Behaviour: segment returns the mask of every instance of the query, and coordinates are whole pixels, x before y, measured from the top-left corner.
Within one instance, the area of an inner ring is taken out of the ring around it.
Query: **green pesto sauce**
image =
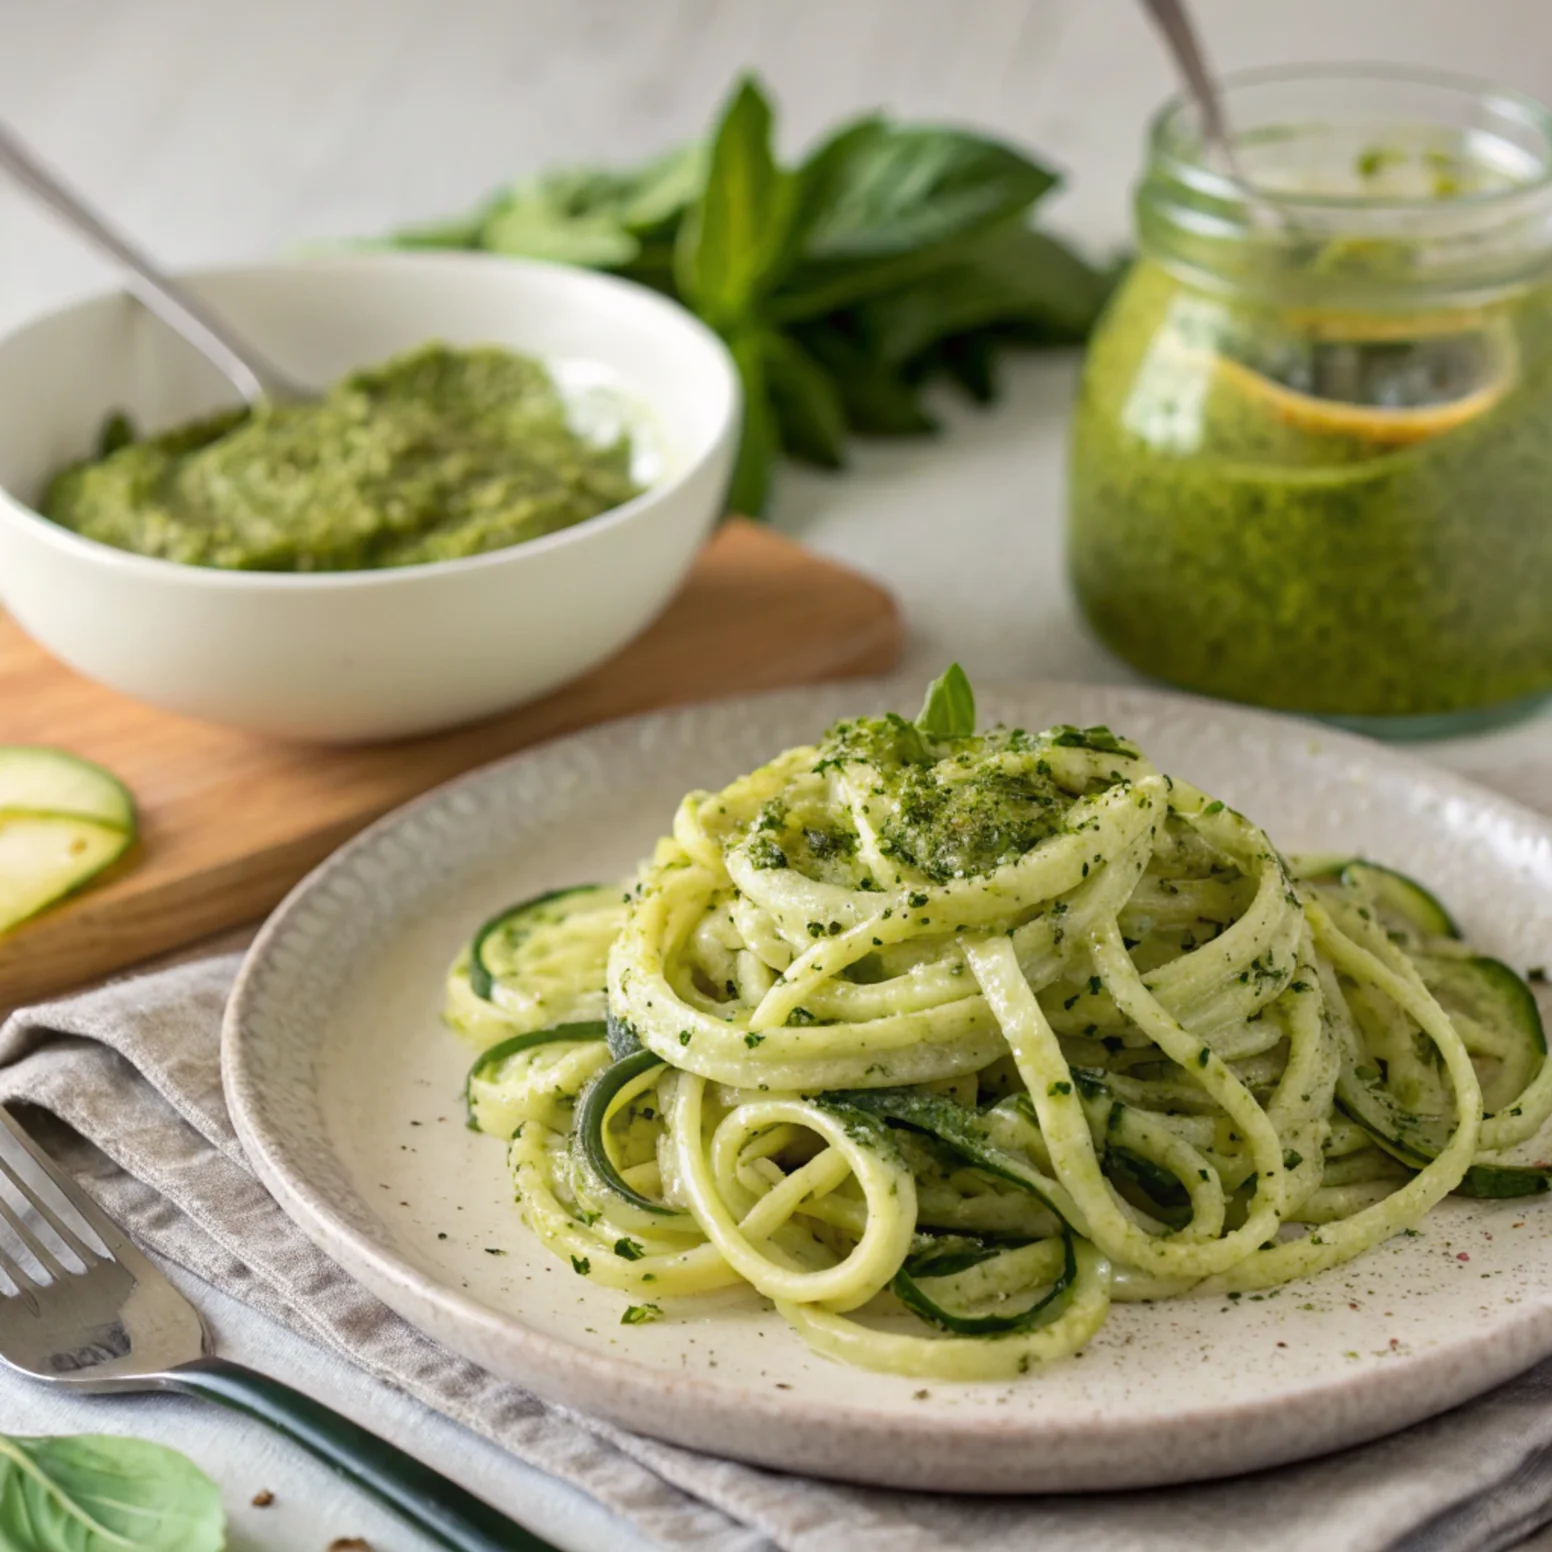
[[[1108,753],[1132,754],[1132,747],[1104,729],[1055,728],[1036,735],[1002,726],[971,737],[936,740],[899,716],[842,721],[830,729],[821,741],[819,767],[861,760],[877,770],[879,848],[886,855],[915,869],[934,882],[985,874],[1017,860],[1035,846],[1064,830],[1075,795],[1057,782],[1042,751],[1052,744],[1069,744]]]
[[[87,537],[143,556],[224,569],[302,572],[374,569],[454,559],[501,549],[575,525],[634,497],[629,439],[594,447],[570,428],[559,392],[542,363],[493,347],[467,349],[431,344],[378,366],[354,372],[316,401],[230,412],[126,445],[60,472],[51,482],[42,508],[47,517]]]
[[[1069,558],[1080,602],[1095,631],[1123,658],[1152,676],[1213,696],[1317,714],[1374,717],[1440,714],[1506,705],[1552,688],[1552,295],[1546,289],[1497,309],[1487,328],[1510,343],[1516,364],[1510,390],[1474,419],[1400,447],[1289,422],[1268,401],[1240,391],[1207,365],[1217,339],[1245,332],[1232,305],[1193,297],[1157,266],[1143,261],[1118,293],[1091,347],[1075,419],[1070,488]],[[1188,336],[1195,328],[1203,351],[1170,357],[1160,346],[1167,329]]]

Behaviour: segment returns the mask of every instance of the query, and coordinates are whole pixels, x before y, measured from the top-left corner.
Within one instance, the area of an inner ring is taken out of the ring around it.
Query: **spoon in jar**
[[[215,366],[248,405],[263,400],[284,404],[313,398],[317,395],[280,370],[224,320],[178,282],[157,267],[95,213],[85,201],[66,187],[4,123],[0,123],[0,166],[83,237],[108,254],[128,271],[128,287],[137,300]]]
[[[1290,225],[1286,212],[1258,191],[1244,173],[1217,85],[1209,69],[1194,25],[1183,0],[1142,0],[1143,6],[1163,36],[1179,72],[1200,112],[1205,140],[1218,153],[1231,178],[1243,190],[1250,217],[1259,224],[1287,229]]]

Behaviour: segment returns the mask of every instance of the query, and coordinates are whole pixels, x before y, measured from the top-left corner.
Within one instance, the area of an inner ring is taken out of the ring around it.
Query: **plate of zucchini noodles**
[[[1383,748],[1309,724],[1153,692],[1047,684],[975,692],[956,665],[934,682],[836,686],[656,714],[568,738],[456,782],[380,822],[300,885],[256,942],[229,1010],[224,1052],[228,1097],[248,1155],[283,1206],[326,1251],[412,1322],[495,1373],[644,1433],[771,1466],[885,1484],[990,1492],[1106,1489],[1230,1474],[1341,1447],[1444,1410],[1552,1351],[1552,1065],[1546,1058],[1544,978],[1552,952],[1552,827],[1528,810]]]

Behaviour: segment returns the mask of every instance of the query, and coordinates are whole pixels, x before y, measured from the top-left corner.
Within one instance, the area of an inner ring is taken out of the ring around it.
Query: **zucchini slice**
[[[653,1200],[634,1190],[620,1174],[609,1151],[605,1136],[617,1096],[628,1083],[666,1064],[651,1051],[642,1049],[607,1066],[587,1091],[578,1110],[575,1127],[575,1141],[581,1146],[574,1148],[579,1194],[597,1198],[607,1193],[636,1213],[650,1215],[648,1220],[685,1219],[685,1213],[663,1202]]]
[[[827,1109],[877,1125],[900,1127],[932,1138],[972,1166],[1014,1185],[1034,1197],[1057,1218],[1064,1247],[1063,1268],[1037,1301],[1011,1314],[974,1313],[949,1307],[950,1289],[928,1290],[922,1283],[941,1278],[948,1285],[982,1263],[1016,1248],[1003,1246],[966,1254],[959,1248],[967,1242],[957,1237],[948,1256],[931,1251],[908,1258],[890,1284],[899,1301],[923,1320],[957,1335],[992,1337],[1030,1331],[1057,1317],[1068,1304],[1077,1270],[1072,1232],[1049,1196],[1051,1181],[989,1140],[976,1113],[946,1098],[899,1089],[851,1091],[824,1095],[819,1101]]]
[[[945,1097],[907,1089],[836,1091],[815,1097],[815,1103],[841,1115],[916,1132],[936,1140],[971,1166],[1011,1183],[1035,1198],[1059,1220],[1064,1217],[1050,1196],[1055,1182],[991,1141],[978,1114]]]
[[[1138,1154],[1113,1143],[1106,1143],[1103,1159],[1112,1184],[1124,1198],[1173,1230],[1180,1230],[1190,1223],[1192,1215],[1190,1199],[1174,1175]]]
[[[1312,884],[1340,885],[1361,895],[1387,927],[1401,927],[1424,937],[1461,939],[1462,932],[1446,908],[1429,890],[1402,872],[1362,858],[1296,858],[1297,876]]]
[[[1529,985],[1504,962],[1485,956],[1416,955],[1415,963],[1428,989],[1457,1026],[1476,1065],[1483,1090],[1483,1110],[1488,1117],[1512,1105],[1529,1086],[1546,1060],[1547,1044],[1539,1007]]]
[[[133,833],[137,825],[134,799],[123,783],[102,767],[65,751],[45,747],[0,745],[0,811],[72,816]]]
[[[549,892],[497,913],[483,925],[453,963],[447,981],[444,1015],[450,1025],[487,1048],[509,1034],[531,1032],[559,1024],[602,1020],[607,1009],[606,970],[609,949],[623,922],[627,906],[625,892],[619,886],[583,885]]]
[[[524,1122],[534,1120],[562,1132],[570,1130],[572,1107],[587,1083],[609,1059],[602,1020],[561,1024],[508,1037],[483,1053],[470,1068],[464,1088],[469,1128],[509,1141]]]
[[[1509,966],[1486,956],[1416,955],[1415,962],[1425,984],[1459,1028],[1483,1082],[1483,1111],[1490,1116],[1512,1105],[1536,1077],[1546,1057],[1546,1040],[1539,1009],[1529,986]],[[1452,1131],[1445,1117],[1404,1108],[1370,1068],[1345,1066],[1335,1089],[1339,1107],[1388,1153],[1411,1168],[1424,1168],[1447,1144]],[[1544,1193],[1552,1186],[1552,1165],[1485,1162],[1473,1164],[1454,1194],[1477,1197],[1502,1198]]]
[[[77,889],[121,857],[134,841],[133,830],[70,814],[0,811],[0,932],[17,925]]]
[[[1338,1080],[1336,1095],[1338,1108],[1365,1131],[1379,1147],[1410,1169],[1424,1168],[1448,1143],[1450,1132],[1439,1117],[1406,1112],[1380,1085],[1358,1079],[1346,1070]],[[1472,1164],[1451,1194],[1479,1198],[1507,1198],[1546,1193],[1552,1169],[1536,1166],[1510,1166],[1494,1163]]]
[[[1461,1196],[1488,1199],[1506,1199],[1546,1193],[1552,1186],[1552,1166],[1520,1166],[1496,1164],[1473,1164],[1453,1194]]]
[[[1059,1314],[1075,1281],[1077,1268],[1072,1232],[1062,1224],[1063,1267],[1041,1296],[1013,1314],[976,1314],[948,1307],[954,1284],[966,1282],[966,1275],[1026,1250],[1027,1246],[987,1245],[978,1251],[962,1251],[941,1255],[931,1250],[910,1257],[892,1279],[891,1289],[902,1304],[924,1320],[948,1332],[964,1336],[1000,1336],[1034,1330]],[[922,1285],[928,1282],[939,1284],[931,1292]]]

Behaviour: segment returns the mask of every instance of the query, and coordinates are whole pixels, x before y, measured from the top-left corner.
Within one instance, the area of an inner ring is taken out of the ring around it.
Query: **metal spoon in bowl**
[[[80,234],[116,260],[129,272],[128,287],[138,300],[216,367],[231,383],[244,401],[296,402],[317,395],[280,370],[218,315],[116,233],[81,199],[48,170],[9,127],[0,122],[0,166]]]

